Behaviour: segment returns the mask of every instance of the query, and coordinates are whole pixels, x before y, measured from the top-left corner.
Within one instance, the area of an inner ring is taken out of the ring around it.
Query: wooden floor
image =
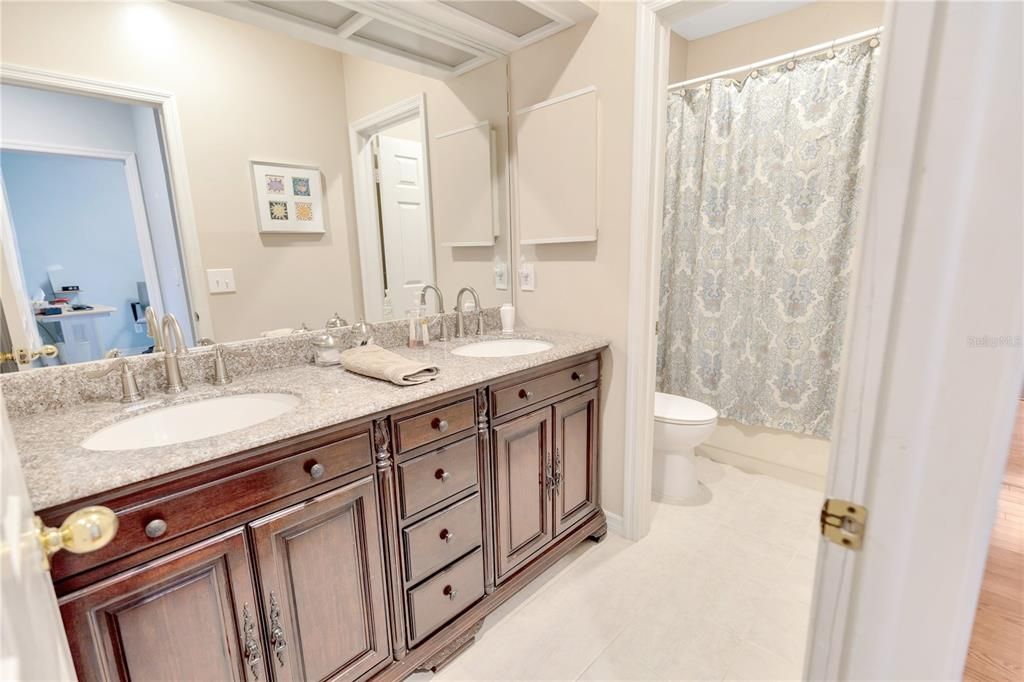
[[[1000,496],[998,513],[991,537],[988,559],[964,675],[965,680],[1024,680],[1024,400],[1019,409],[1006,472]]]

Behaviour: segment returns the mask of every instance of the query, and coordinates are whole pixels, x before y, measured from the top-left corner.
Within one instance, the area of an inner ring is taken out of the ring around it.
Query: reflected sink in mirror
[[[453,354],[465,357],[488,358],[509,357],[532,354],[552,349],[553,344],[545,341],[526,339],[501,339],[468,344],[451,350]]]
[[[170,445],[193,441],[242,429],[277,417],[295,408],[301,400],[294,395],[278,393],[264,393],[224,396],[161,408],[115,423],[96,432],[82,443],[82,447],[96,451],[121,451]]]

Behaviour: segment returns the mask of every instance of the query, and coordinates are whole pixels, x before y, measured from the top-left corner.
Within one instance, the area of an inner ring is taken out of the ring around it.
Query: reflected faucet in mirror
[[[440,327],[439,341],[445,342],[449,340],[446,326],[443,315],[444,313],[444,306],[443,295],[439,289],[433,285],[427,284],[420,290],[419,297],[419,304],[423,309],[424,314],[426,314],[426,295],[428,290],[433,290],[436,294],[437,298]]]
[[[479,296],[475,289],[467,286],[458,291],[455,309],[456,315],[456,338],[461,338],[465,336],[465,327],[463,306],[462,299],[464,293],[469,293],[473,296],[475,310],[477,313],[477,326],[476,335],[484,335],[484,328],[483,313],[480,304]]]

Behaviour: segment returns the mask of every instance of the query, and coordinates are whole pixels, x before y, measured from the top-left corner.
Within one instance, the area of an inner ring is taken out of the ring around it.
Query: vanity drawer
[[[343,439],[272,462],[262,466],[185,490],[123,507],[113,504],[119,523],[118,532],[109,545],[93,553],[78,555],[62,553],[55,558],[55,572],[63,577],[168,540],[268,502],[367,466],[374,461],[369,429]]]
[[[494,417],[500,416],[531,405],[577,387],[597,381],[599,373],[599,363],[595,360],[577,365],[530,380],[493,391]]]
[[[397,453],[403,453],[472,427],[476,425],[475,399],[470,397],[464,400],[419,415],[395,421]]]
[[[408,619],[410,640],[414,643],[422,639],[456,616],[484,595],[484,582],[482,552],[479,548],[474,552],[419,586],[408,591]]]
[[[405,570],[408,582],[415,582],[449,563],[458,557],[481,545],[481,517],[480,494],[475,495],[403,530]]]
[[[474,435],[447,446],[399,464],[398,473],[401,505],[403,517],[409,517],[478,483],[477,437]]]

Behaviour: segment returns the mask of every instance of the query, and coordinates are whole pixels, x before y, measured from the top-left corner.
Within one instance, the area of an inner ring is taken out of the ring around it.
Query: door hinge
[[[839,499],[826,499],[821,510],[820,519],[821,534],[833,543],[855,550],[861,549],[866,524],[867,508],[851,502]]]

